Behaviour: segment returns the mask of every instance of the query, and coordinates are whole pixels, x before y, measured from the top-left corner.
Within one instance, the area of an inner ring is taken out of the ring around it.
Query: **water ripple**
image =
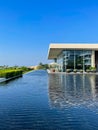
[[[54,74],[49,75],[45,72],[47,71],[40,70],[42,71],[37,71],[29,73],[23,76],[23,77],[13,81],[6,84],[1,84],[0,87],[0,130],[97,130],[98,128],[98,86],[98,76],[94,75],[86,76],[88,75],[62,75]]]

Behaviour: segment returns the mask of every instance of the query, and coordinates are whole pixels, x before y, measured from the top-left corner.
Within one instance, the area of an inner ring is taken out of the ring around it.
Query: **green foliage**
[[[21,67],[17,66],[10,67],[6,66],[1,66],[0,73],[0,77],[5,78],[12,78],[13,77],[22,76],[23,73],[33,70],[29,68],[24,66]]]
[[[47,69],[49,69],[49,65],[48,64],[44,64],[44,68]]]
[[[10,78],[18,76],[22,76],[23,71],[19,69],[11,69],[13,70],[9,69],[4,69],[6,70],[0,70],[0,77],[6,78]]]
[[[81,68],[80,72],[82,73],[83,71]]]
[[[44,69],[44,66],[43,65],[39,65],[38,64],[37,69]]]
[[[49,68],[48,64],[44,64],[40,63],[37,67],[37,69],[48,69]]]
[[[19,68],[24,72],[27,72],[31,70],[33,70],[24,66],[23,66]]]
[[[74,69],[73,72],[77,72],[77,69]]]
[[[43,66],[43,63],[41,62],[40,61],[39,66]]]
[[[91,67],[88,69],[92,70],[96,70],[96,68],[95,67]]]
[[[71,72],[71,69],[66,69],[67,74],[68,73]]]
[[[86,69],[86,72],[90,72],[90,69]]]
[[[96,72],[96,68],[94,67],[88,67],[90,68],[86,69],[86,72]]]

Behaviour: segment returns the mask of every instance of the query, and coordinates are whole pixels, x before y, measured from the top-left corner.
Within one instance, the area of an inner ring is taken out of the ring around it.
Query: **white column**
[[[95,51],[92,50],[91,59],[91,67],[95,67]]]
[[[83,55],[83,72],[85,72],[85,64],[84,53],[85,53],[83,49],[82,53]]]
[[[76,68],[76,58],[75,49],[74,52],[74,71]]]

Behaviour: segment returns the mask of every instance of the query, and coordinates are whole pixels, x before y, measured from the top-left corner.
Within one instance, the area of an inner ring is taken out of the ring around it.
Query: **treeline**
[[[38,69],[48,69],[49,68],[48,64],[39,63],[39,65],[35,68]]]
[[[23,73],[29,72],[27,71],[31,71],[34,70],[25,66],[20,67],[18,68],[20,69],[24,72]]]

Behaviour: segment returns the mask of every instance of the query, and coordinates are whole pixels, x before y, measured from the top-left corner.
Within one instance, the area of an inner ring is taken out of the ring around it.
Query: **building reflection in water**
[[[59,108],[65,107],[74,106],[78,107],[76,106],[82,106],[80,105],[85,106],[83,105],[90,107],[96,105],[94,104],[98,105],[98,75],[78,75],[80,74],[75,75],[71,75],[55,74],[50,74],[49,77],[49,98],[50,106],[53,107],[61,107]]]

